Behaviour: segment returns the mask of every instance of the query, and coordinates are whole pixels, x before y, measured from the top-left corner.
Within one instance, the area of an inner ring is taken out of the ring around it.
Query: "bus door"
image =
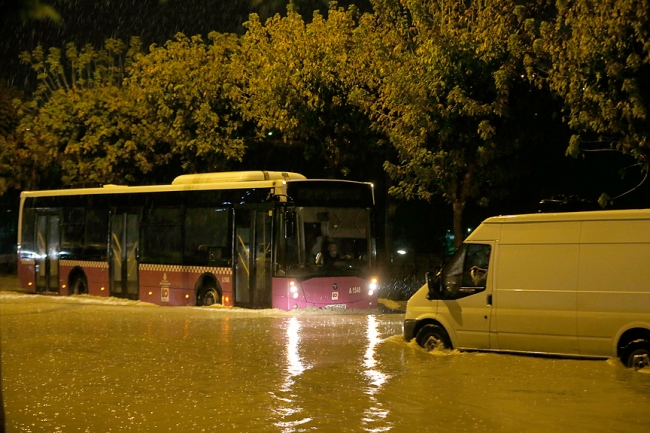
[[[270,308],[272,303],[271,290],[271,224],[272,218],[270,210],[237,208],[235,212],[235,246],[234,273],[235,277],[234,298],[236,305],[261,308]]]
[[[36,221],[35,233],[36,243],[36,257],[35,261],[36,283],[36,292],[58,292],[59,288],[59,255],[60,237],[59,228],[60,218],[58,214],[36,214]]]
[[[135,211],[118,211],[111,214],[110,235],[110,292],[111,296],[133,299],[137,300],[139,295],[138,284],[138,258],[139,236],[139,214]]]

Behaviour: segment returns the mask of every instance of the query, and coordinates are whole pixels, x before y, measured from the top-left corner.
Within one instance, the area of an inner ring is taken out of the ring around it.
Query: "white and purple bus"
[[[254,308],[275,308],[286,310],[307,308],[377,308],[376,251],[373,230],[374,193],[372,184],[338,180],[310,180],[297,173],[252,171],[200,174],[179,176],[169,185],[147,186],[125,186],[109,185],[93,188],[22,192],[21,196],[18,238],[18,262],[20,285],[29,292],[59,295],[82,294],[119,297],[165,305],[206,306],[216,304]]]

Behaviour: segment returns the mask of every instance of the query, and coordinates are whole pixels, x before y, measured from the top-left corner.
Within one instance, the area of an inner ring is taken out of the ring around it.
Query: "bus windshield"
[[[374,249],[371,236],[370,211],[366,208],[351,208],[317,207],[297,207],[287,211],[292,214],[290,219],[296,223],[290,231],[283,219],[288,218],[286,214],[281,215],[282,222],[277,233],[279,237],[276,258],[276,275],[304,279],[318,276],[337,275],[365,275],[371,266]]]

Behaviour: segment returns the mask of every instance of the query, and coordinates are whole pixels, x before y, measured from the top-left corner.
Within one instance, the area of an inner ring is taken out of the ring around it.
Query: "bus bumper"
[[[414,332],[417,324],[417,320],[413,319],[407,319],[404,321],[403,328],[403,332],[404,338],[407,342],[410,341],[415,337]]]

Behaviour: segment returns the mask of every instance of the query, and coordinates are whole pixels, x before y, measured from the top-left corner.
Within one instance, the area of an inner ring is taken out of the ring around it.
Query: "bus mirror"
[[[296,213],[293,211],[286,211],[285,214],[284,224],[285,234],[285,238],[295,238],[296,232]]]
[[[428,289],[427,299],[431,300],[442,299],[441,278],[441,272],[434,273],[432,272],[426,272],[426,281]]]

